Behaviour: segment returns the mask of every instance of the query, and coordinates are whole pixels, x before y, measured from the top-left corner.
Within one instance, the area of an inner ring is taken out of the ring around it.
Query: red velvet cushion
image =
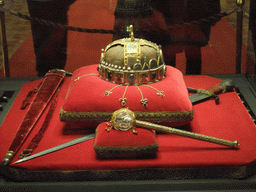
[[[106,122],[100,124],[97,128],[96,132],[96,136],[94,145],[94,149],[96,153],[98,158],[102,158],[106,159],[113,158],[143,158],[147,159],[148,158],[155,157],[158,147],[155,135],[153,131],[140,128],[136,128],[137,134],[135,134],[131,131],[120,131],[113,129],[109,131],[105,130],[106,126]]]
[[[174,126],[182,125],[193,119],[193,113],[192,106],[185,83],[184,82],[183,75],[178,69],[168,66],[167,67],[167,73],[164,79],[156,83],[147,84],[151,87],[143,86],[139,86],[140,92],[136,86],[128,86],[125,96],[126,99],[127,97],[126,106],[135,113],[138,120],[143,120],[158,123],[170,124]],[[74,72],[64,104],[60,111],[60,120],[66,122],[86,122],[88,127],[94,123],[97,125],[102,122],[106,122],[110,120],[112,113],[122,107],[119,99],[123,97],[126,87],[127,86],[121,86],[114,88],[117,84],[106,81],[97,76],[97,65],[92,65],[90,66],[86,66],[78,69]],[[148,107],[144,108],[140,102],[143,94],[143,99],[148,98]],[[159,91],[164,91],[165,97],[158,96],[156,89]],[[113,89],[112,92],[109,96],[105,96],[106,90],[110,90]],[[77,77],[81,77],[80,79],[76,81]]]

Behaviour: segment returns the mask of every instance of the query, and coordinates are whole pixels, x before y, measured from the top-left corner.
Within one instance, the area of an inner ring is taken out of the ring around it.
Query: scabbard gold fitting
[[[2,162],[2,165],[8,165],[13,157],[14,156],[14,152],[12,151],[8,151],[5,156],[5,157]]]

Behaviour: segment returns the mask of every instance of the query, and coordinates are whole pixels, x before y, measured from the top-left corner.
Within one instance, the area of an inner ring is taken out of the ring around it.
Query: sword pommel
[[[5,156],[2,162],[2,165],[9,165],[9,164],[12,159],[14,155],[14,152],[12,151],[8,151]]]
[[[225,80],[224,80],[220,83],[208,89],[207,90],[207,91],[212,92],[212,93],[218,95],[216,94],[228,92],[232,92],[235,86],[233,81],[229,79]]]
[[[224,87],[224,90],[227,92],[232,92],[234,90],[235,86],[234,81],[229,79],[225,80],[224,79],[221,83],[222,87]]]

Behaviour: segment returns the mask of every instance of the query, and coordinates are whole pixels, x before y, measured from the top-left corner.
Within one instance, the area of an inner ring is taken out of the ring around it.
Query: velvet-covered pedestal
[[[113,129],[109,131],[106,130],[108,122],[103,122],[97,127],[96,132],[96,136],[94,145],[94,149],[99,159],[127,159],[136,158],[147,159],[154,158],[157,152],[158,146],[155,134],[155,132],[150,130],[140,128],[136,128],[136,133],[133,133],[133,131],[121,131]]]
[[[110,180],[145,179],[200,178],[243,178],[247,177],[255,171],[256,145],[255,141],[256,135],[255,125],[245,107],[236,92],[235,91],[218,95],[220,99],[220,104],[216,105],[213,99],[193,106],[194,118],[191,122],[182,128],[188,131],[229,140],[237,140],[240,145],[237,149],[234,149],[206,142],[170,134],[157,133],[156,137],[158,144],[158,150],[155,158],[143,159],[110,159],[104,160],[98,159],[94,149],[95,139],[90,140],[19,164],[11,164],[18,160],[17,155],[13,160],[8,167],[0,166],[1,173],[9,177],[20,180],[35,180],[39,181],[68,180]],[[52,119],[44,136],[34,152],[36,153],[80,137],[90,132],[95,132],[96,126],[93,130],[79,128],[74,124],[68,124],[59,120],[59,112],[65,101],[66,96],[71,79],[66,78],[60,90],[58,97],[58,102]],[[39,81],[34,81],[24,85],[0,128],[0,159],[3,159],[27,110],[20,110],[21,104],[28,92],[38,85]],[[219,83],[223,80],[207,76],[184,76],[186,87],[201,88],[206,89]],[[43,122],[49,108],[48,107],[22,146],[18,154],[26,147],[33,137],[38,131]]]

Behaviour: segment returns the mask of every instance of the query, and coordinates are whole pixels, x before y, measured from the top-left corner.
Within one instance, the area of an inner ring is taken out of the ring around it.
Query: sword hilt
[[[205,89],[201,89],[187,88],[189,92],[197,93],[202,94],[209,95],[211,97],[215,98],[215,101],[218,106],[219,102],[219,98],[218,94],[221,93],[229,92],[233,91],[234,87],[234,82],[232,80],[228,79],[226,80],[224,80],[218,84],[214,85],[216,86],[211,87],[206,90]]]
[[[216,94],[228,92],[234,91],[233,90],[235,86],[233,80],[227,79],[228,80],[224,80],[218,84],[214,86],[209,88],[208,90],[207,88],[207,91],[212,92],[212,93],[218,95]]]

